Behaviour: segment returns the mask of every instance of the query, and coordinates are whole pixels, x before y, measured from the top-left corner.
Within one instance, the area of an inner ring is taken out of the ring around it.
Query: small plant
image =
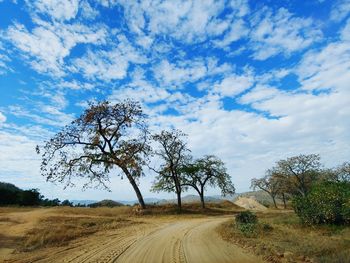
[[[235,216],[236,222],[236,223],[241,224],[254,224],[258,222],[257,216],[253,213],[250,211],[243,211],[239,213]]]

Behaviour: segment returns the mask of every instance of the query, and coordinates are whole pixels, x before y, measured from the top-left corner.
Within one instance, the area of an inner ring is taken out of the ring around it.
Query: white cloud
[[[11,61],[10,57],[6,54],[6,49],[4,48],[2,43],[0,42],[0,75],[4,75],[10,71],[12,71],[12,70],[8,65],[9,61],[10,63]],[[0,36],[1,38],[1,34]]]
[[[131,82],[117,89],[113,90],[112,95],[107,98],[111,101],[117,101],[129,98],[135,100],[139,101],[146,104],[149,103],[155,103],[163,100],[169,97],[170,93],[166,89],[152,86],[145,78],[143,69],[136,69],[131,76],[132,80]]]
[[[250,34],[250,47],[253,51],[252,57],[257,60],[264,60],[270,57],[280,54],[287,56],[294,52],[299,51],[309,46],[316,41],[320,40],[322,34],[320,30],[318,30],[311,18],[300,18],[295,16],[287,10],[281,7],[275,14],[269,8],[264,8],[255,15],[251,21],[253,28]]]
[[[10,26],[5,35],[6,39],[18,48],[27,59],[29,64],[37,71],[43,73],[49,73],[57,76],[61,76],[65,74],[63,68],[65,67],[64,60],[70,53],[71,49],[78,44],[83,43],[89,43],[97,45],[102,43],[105,41],[106,31],[103,27],[97,27],[95,26],[89,27],[79,24],[72,24],[68,25],[62,24],[52,24],[39,20],[35,20],[38,25],[30,32],[22,25],[17,23],[12,26]]]
[[[241,19],[234,21],[230,26],[230,30],[227,32],[222,40],[215,40],[214,42],[216,46],[221,47],[225,47],[238,40],[246,36],[249,32],[249,30],[247,26],[243,20]]]
[[[1,111],[0,113],[0,124],[5,122],[6,121],[6,117]]]
[[[78,58],[73,61],[73,66],[70,70],[77,72],[81,72],[86,78],[95,80],[108,81],[125,78],[127,74],[129,63],[141,64],[146,62],[146,58],[139,51],[134,48],[124,36],[119,36],[119,43],[115,46],[114,46],[109,50],[103,50],[93,51],[89,50],[82,58]]]
[[[306,90],[329,90],[347,92],[349,91],[350,75],[350,42],[341,40],[341,41],[330,43],[321,50],[311,51],[306,54],[297,69],[300,81],[303,86],[302,88]]]
[[[214,91],[224,97],[233,97],[250,88],[253,84],[254,80],[253,76],[249,73],[241,75],[236,74],[227,76],[220,82],[215,85],[213,91]]]
[[[245,104],[249,104],[257,102],[260,102],[264,100],[270,99],[276,96],[279,92],[276,88],[271,87],[267,86],[257,85],[253,90],[248,93],[245,94],[239,99],[240,103]]]
[[[346,23],[345,27],[341,30],[341,38],[342,40],[350,42],[350,18],[349,18]]]
[[[31,2],[27,0],[27,4],[32,7],[34,12],[39,13],[43,13],[48,15],[57,20],[69,20],[75,18],[78,12],[79,4],[79,0],[37,0],[33,2]]]
[[[38,158],[35,152],[36,141],[31,140],[24,136],[11,134],[0,130],[0,164],[1,162],[0,171],[1,174],[10,172],[14,174],[19,173],[30,175],[37,175],[38,169]],[[20,160],[21,165],[18,164]]]
[[[172,64],[167,60],[163,60],[159,65],[154,68],[154,72],[156,77],[159,81],[165,85],[169,86],[173,85],[177,86],[187,82],[191,82],[196,81],[205,76],[207,72],[206,63],[200,59],[198,60],[189,61],[176,64]]]
[[[80,9],[83,17],[87,19],[94,19],[99,15],[99,11],[95,9],[92,7],[91,6],[88,1],[84,0],[86,1],[81,1],[80,5]]]
[[[26,109],[22,106],[14,105],[10,106],[8,110],[9,114],[19,117],[24,118],[32,122],[39,124],[57,127],[61,127],[66,125],[71,122],[73,118],[72,114],[67,114],[59,110],[59,108],[41,103],[39,103],[40,110],[39,109],[35,111]]]
[[[345,18],[350,14],[350,0],[336,0],[338,1],[334,1],[331,12],[330,17],[333,20],[339,22],[341,21]]]
[[[225,2],[208,0],[204,1],[185,1],[181,0],[171,1],[163,1],[156,0],[152,1],[143,1],[140,3],[129,1],[120,1],[125,9],[125,13],[129,27],[134,32],[140,34],[148,32],[152,36],[165,34],[182,41],[190,43],[203,41],[210,36],[217,36],[223,33],[229,26],[233,14],[237,17],[245,15],[248,11],[247,1],[232,1],[231,6],[231,14],[224,18],[218,18],[225,6]]]

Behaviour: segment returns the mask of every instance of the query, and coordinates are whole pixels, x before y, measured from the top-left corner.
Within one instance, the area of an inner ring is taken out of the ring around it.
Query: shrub
[[[257,223],[257,216],[253,213],[250,211],[243,211],[239,213],[235,216],[236,222],[236,223],[241,224],[253,224]]]
[[[350,183],[346,182],[324,182],[314,186],[306,197],[295,197],[293,200],[293,206],[296,213],[302,221],[307,224],[350,224]]]
[[[257,217],[255,214],[250,211],[242,211],[235,216],[236,224],[236,228],[241,231],[243,235],[247,237],[253,237],[257,236],[258,232],[258,228],[257,223],[258,222]]]

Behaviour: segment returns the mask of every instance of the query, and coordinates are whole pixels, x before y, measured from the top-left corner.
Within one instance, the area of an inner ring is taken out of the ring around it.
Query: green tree
[[[227,172],[225,165],[218,157],[211,155],[207,155],[202,158],[198,159],[194,162],[183,167],[182,170],[184,174],[183,186],[188,186],[194,188],[200,197],[202,208],[205,208],[204,190],[206,186],[219,187],[221,190],[222,195],[232,195],[236,192],[230,176]]]
[[[25,190],[20,193],[20,205],[27,206],[36,206],[40,204],[41,200],[41,196],[37,189],[33,189],[29,190]]]
[[[126,176],[133,188],[140,204],[141,208],[146,208],[145,203],[138,185],[138,180],[143,173],[142,167],[145,163],[146,157],[150,149],[147,143],[148,131],[143,112],[139,103],[131,100],[125,100],[125,101],[112,104],[106,101],[90,105],[81,116],[66,126],[54,136],[42,147],[37,147],[38,153],[43,150],[41,168],[41,173],[50,181],[66,182],[66,186],[74,185],[72,181],[73,177],[78,177],[87,178],[88,180],[84,187],[94,183],[107,189],[106,181],[109,181],[109,172],[119,167],[119,173]]]
[[[314,184],[307,196],[296,196],[293,200],[293,206],[296,213],[304,223],[311,224],[350,224],[350,182],[335,182],[327,181]]]
[[[66,199],[67,200],[62,201],[61,206],[68,206],[72,207],[73,205],[73,203]]]
[[[152,187],[152,191],[158,192],[160,191],[175,192],[177,197],[177,202],[179,211],[181,211],[182,206],[181,201],[181,195],[183,190],[185,189],[183,185],[183,180],[184,180],[181,168],[186,165],[191,158],[185,140],[186,134],[178,130],[172,130],[168,131],[163,131],[160,133],[152,136],[153,140],[158,143],[159,147],[154,153],[161,161],[162,163],[158,169],[150,168],[157,173],[154,183]]]

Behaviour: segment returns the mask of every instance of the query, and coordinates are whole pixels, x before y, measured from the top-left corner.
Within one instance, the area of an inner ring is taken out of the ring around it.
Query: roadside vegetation
[[[226,240],[234,243],[244,248],[249,252],[262,256],[267,262],[310,262],[331,263],[335,262],[344,263],[349,262],[350,254],[350,228],[343,225],[338,226],[332,225],[320,225],[311,227],[307,225],[301,224],[299,219],[293,211],[275,211],[271,210],[263,213],[256,213],[257,218],[255,222],[245,223],[237,222],[237,220],[230,220],[221,226],[218,230],[222,237]]]
[[[267,260],[273,262],[349,262],[350,250],[350,163],[345,163],[333,169],[324,169],[320,161],[320,156],[315,154],[301,155],[278,161],[274,167],[267,170],[264,177],[252,180],[252,188],[262,190],[269,194],[276,209],[255,214],[249,211],[240,212],[234,220],[230,220],[218,230],[225,239],[245,247],[252,252],[262,256]],[[285,210],[278,210],[276,199],[278,195],[283,201]],[[288,200],[294,211],[286,210]]]

